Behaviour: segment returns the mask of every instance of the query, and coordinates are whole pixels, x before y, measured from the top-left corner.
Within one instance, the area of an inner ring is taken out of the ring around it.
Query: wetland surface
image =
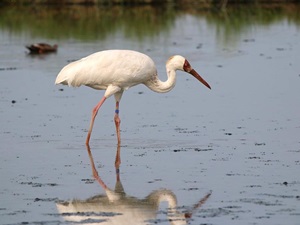
[[[299,5],[283,5],[271,7],[243,6],[228,7],[226,11],[204,10],[193,7],[183,10],[168,5],[160,8],[151,6],[129,7],[97,7],[69,6],[64,8],[48,7],[1,7],[0,38],[1,43],[0,60],[0,179],[0,224],[110,224],[136,224],[252,224],[279,224],[298,225],[300,220],[300,63],[300,28]],[[212,90],[207,89],[193,78],[182,72],[177,72],[177,84],[171,92],[164,94],[154,93],[141,84],[124,92],[120,107],[122,145],[118,150],[113,119],[114,113],[114,98],[107,100],[101,109],[96,120],[90,143],[91,150],[86,148],[85,139],[92,109],[103,95],[103,91],[97,91],[87,87],[73,88],[54,85],[55,78],[62,67],[72,61],[105,49],[132,49],[146,53],[155,60],[161,80],[166,80],[165,61],[173,54],[183,55],[211,86]],[[45,42],[59,45],[57,53],[45,55],[29,55],[24,45],[38,42]],[[121,153],[120,173],[116,175],[115,158],[117,151]],[[93,163],[100,176],[95,180],[92,171]]]

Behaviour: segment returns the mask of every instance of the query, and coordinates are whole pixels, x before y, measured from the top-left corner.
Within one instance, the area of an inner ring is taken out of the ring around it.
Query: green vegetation
[[[147,37],[155,37],[160,31],[168,32],[176,22],[176,18],[187,14],[206,19],[210,25],[214,25],[219,33],[224,37],[230,39],[231,36],[249,29],[253,24],[258,25],[268,25],[283,20],[299,25],[300,23],[300,6],[296,4],[277,4],[256,4],[238,5],[240,4],[229,5],[225,8],[221,9],[201,4],[185,4],[180,7],[176,4],[148,5],[129,6],[111,5],[89,5],[85,6],[81,5],[47,5],[32,4],[27,6],[15,5],[4,6],[0,7],[0,29],[12,33],[29,35],[33,37],[43,37],[51,39],[57,39],[101,40],[115,34],[115,32],[122,32],[126,38],[130,38],[140,40]]]

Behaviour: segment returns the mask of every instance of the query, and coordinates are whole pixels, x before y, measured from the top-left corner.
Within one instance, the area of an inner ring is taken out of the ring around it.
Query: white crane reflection
[[[156,220],[160,203],[164,202],[168,202],[168,209],[164,212],[166,215],[166,220],[172,225],[178,225],[187,224],[194,212],[204,204],[210,196],[211,192],[207,194],[186,212],[180,212],[178,208],[176,196],[171,190],[161,189],[153,191],[143,199],[138,198],[126,195],[123,188],[120,178],[119,167],[121,162],[120,157],[120,145],[118,145],[117,149],[115,165],[116,171],[116,183],[114,191],[107,186],[100,177],[96,169],[90,147],[87,144],[87,149],[89,156],[94,177],[100,185],[105,190],[105,195],[97,195],[85,200],[74,199],[69,201],[62,201],[57,203],[56,205],[59,212],[66,221],[82,224],[92,224],[111,225],[116,224],[121,225],[144,225],[157,223]]]

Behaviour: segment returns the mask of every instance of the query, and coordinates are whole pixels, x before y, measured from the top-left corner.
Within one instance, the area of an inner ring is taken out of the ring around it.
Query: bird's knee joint
[[[121,121],[117,114],[116,114],[114,118],[114,120],[116,124],[120,124],[121,122]]]
[[[95,116],[98,112],[98,110],[96,106],[95,108],[93,108],[92,112]]]
[[[115,119],[114,117],[115,122],[120,123],[121,122],[120,118],[116,116]]]

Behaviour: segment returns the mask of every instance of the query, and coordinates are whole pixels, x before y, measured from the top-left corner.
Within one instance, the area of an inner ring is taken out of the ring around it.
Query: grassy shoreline
[[[0,5],[31,5],[35,4],[52,5],[126,5],[155,4],[155,5],[162,4],[171,4],[186,5],[203,4],[209,6],[223,5],[242,4],[257,4],[292,3],[299,3],[299,0],[1,0]]]

